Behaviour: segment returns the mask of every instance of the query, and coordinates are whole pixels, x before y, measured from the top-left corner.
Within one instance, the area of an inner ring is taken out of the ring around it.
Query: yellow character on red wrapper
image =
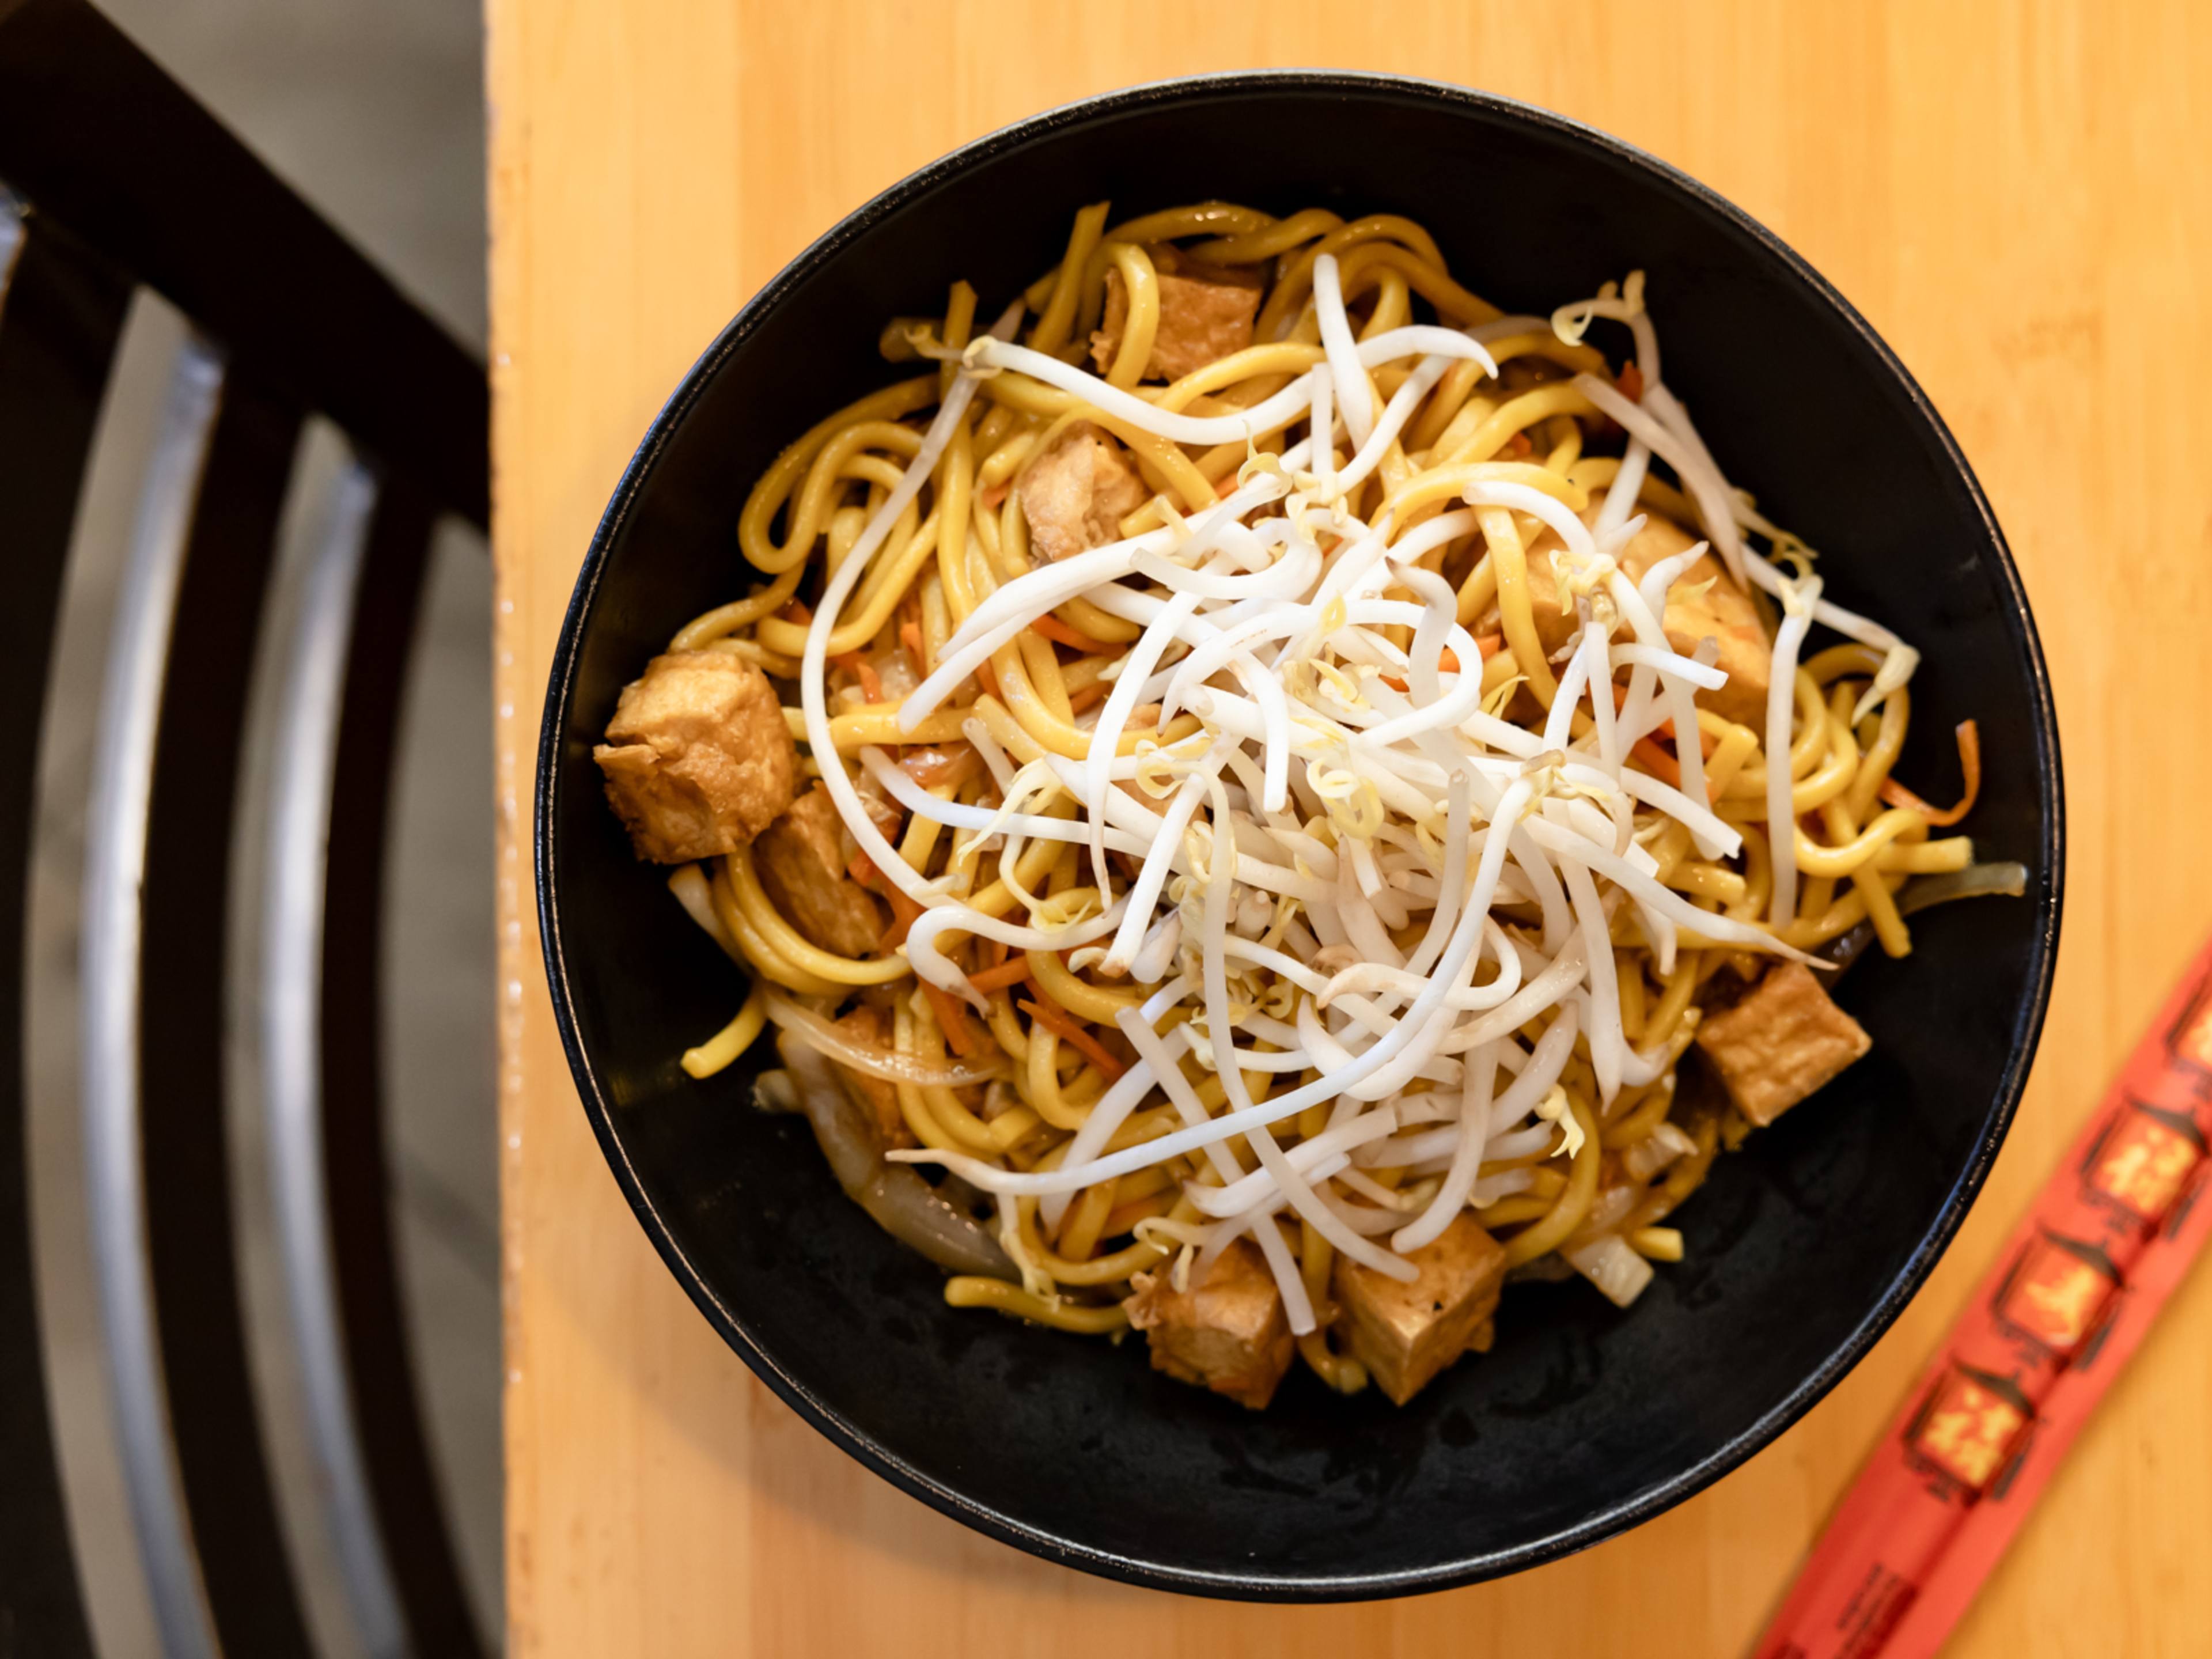
[[[1920,1417],[1910,1438],[1911,1447],[1945,1472],[1976,1491],[1985,1488],[2002,1467],[2029,1417],[2023,1401],[2002,1379],[1954,1366]]]
[[[2008,1323],[2057,1352],[2072,1352],[2087,1334],[2117,1282],[2117,1275],[2100,1251],[2045,1234],[2032,1242],[2001,1291],[1997,1311]]]
[[[2177,1028],[2172,1039],[2172,1048],[2176,1056],[2212,1073],[2212,985],[2203,989]]]
[[[2087,1172],[2088,1185],[2148,1221],[2154,1222],[2165,1215],[2203,1153],[2186,1121],[2139,1106],[2123,1115],[2100,1144]]]

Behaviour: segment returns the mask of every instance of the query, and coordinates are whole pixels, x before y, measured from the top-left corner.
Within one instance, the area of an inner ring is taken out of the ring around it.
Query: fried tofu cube
[[[1462,1353],[1485,1341],[1499,1297],[1505,1266],[1505,1251],[1471,1215],[1462,1213],[1437,1239],[1407,1258],[1419,1271],[1412,1283],[1399,1281],[1358,1262],[1339,1257],[1334,1281],[1340,1328],[1350,1349],[1388,1398],[1401,1406]]]
[[[1226,1395],[1253,1409],[1265,1408],[1289,1367],[1296,1350],[1279,1292],[1257,1246],[1240,1237],[1215,1260],[1204,1280],[1180,1291],[1174,1288],[1170,1271],[1133,1276],[1134,1292],[1122,1304],[1133,1327],[1146,1331],[1153,1369]]]
[[[902,1110],[895,1085],[889,1080],[838,1064],[836,1069],[848,1095],[876,1127],[886,1148],[909,1148],[916,1144]],[[860,1042],[891,1052],[892,1045],[891,1019],[881,1009],[862,1002],[835,1022],[837,1030]]]
[[[1148,499],[1150,493],[1122,447],[1087,422],[1071,425],[1054,444],[1024,471],[1017,488],[1034,549],[1055,562],[1118,539],[1120,522]]]
[[[604,742],[593,749],[612,807],[629,830],[638,857],[658,863],[683,863],[725,854],[751,841],[791,805],[797,772],[796,752],[774,689],[757,665],[721,652],[678,652],[655,657],[640,678],[623,688]]]
[[[1811,969],[1790,962],[1771,969],[1753,990],[1735,1006],[1705,1020],[1696,1042],[1713,1065],[1733,1102],[1751,1123],[1763,1127],[1832,1079],[1871,1048],[1871,1039],[1852,1018],[1835,1004]]]
[[[1715,665],[1728,675],[1727,684],[1717,690],[1698,692],[1697,702],[1728,719],[1762,731],[1771,673],[1771,646],[1753,603],[1710,552],[1691,566],[1675,583],[1661,623],[1669,643],[1677,652],[1691,655],[1705,637],[1713,637],[1720,650]],[[1549,650],[1564,645],[1575,629],[1572,608],[1562,609],[1551,555],[1565,546],[1556,532],[1547,530],[1529,544],[1527,560],[1531,599],[1539,633]],[[1653,565],[1692,548],[1696,541],[1669,519],[1648,510],[1645,525],[1621,551],[1619,562],[1631,581],[1639,581]],[[1604,492],[1595,492],[1583,519],[1593,525],[1604,501]],[[1711,580],[1701,595],[1685,592]]]
[[[1259,274],[1242,268],[1204,265],[1184,258],[1171,246],[1163,245],[1146,249],[1154,264],[1159,291],[1159,319],[1152,349],[1140,380],[1174,380],[1250,345],[1261,295]],[[1120,350],[1128,313],[1127,290],[1118,269],[1108,268],[1102,328],[1091,336],[1091,356],[1099,373],[1108,373]]]
[[[763,887],[782,915],[805,939],[839,955],[855,958],[873,953],[884,933],[886,921],[880,902],[848,875],[841,819],[825,788],[817,782],[760,835],[753,847],[754,865]]]

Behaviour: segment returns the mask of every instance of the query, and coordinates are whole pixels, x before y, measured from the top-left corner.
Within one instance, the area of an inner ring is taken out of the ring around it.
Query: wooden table
[[[1914,3],[1838,6],[1310,3],[871,5],[830,0],[489,0],[496,465],[509,1616],[517,1655],[1315,1655],[1719,1656],[1741,1652],[1911,1375],[2212,918],[2207,720],[2212,712],[2212,8]],[[579,560],[619,471],[662,398],[738,305],[823,227],[908,169],[1011,118],[1119,83],[1219,68],[1322,64],[1440,76],[1526,99],[1603,126],[1705,179],[1787,238],[1870,317],[1942,407],[1996,505],[2033,596],[2063,722],[2072,842],[2064,949],[2041,1055],[2013,1137],[1959,1243],[1891,1335],[1820,1407],[1747,1467],[1632,1535],[1511,1581],[1392,1604],[1302,1610],[1211,1604],[1123,1588],[1042,1564],[945,1520],[849,1462],[758,1386],[680,1294],[626,1211],[578,1109],[544,989],[528,886],[531,767],[550,649]],[[1972,1655],[2202,1654],[2212,1638],[2212,1273],[2199,1273],[2112,1397],[1954,1644]]]

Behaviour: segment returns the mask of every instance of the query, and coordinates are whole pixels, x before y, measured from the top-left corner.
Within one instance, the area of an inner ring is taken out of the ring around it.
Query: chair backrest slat
[[[233,1223],[225,1117],[224,982],[232,827],[253,647],[299,430],[300,416],[228,371],[215,348],[194,340],[179,356],[119,597],[95,746],[86,859],[82,1072],[94,1257],[125,1472],[157,1618],[172,1655],[290,1656],[311,1650],[270,1481],[249,1368]]]
[[[88,805],[80,1000],[81,1087],[94,1273],[131,1520],[166,1653],[243,1659],[313,1650],[260,1425],[229,1173],[223,1060],[228,897],[246,713],[278,523],[305,414],[329,416],[356,458],[289,640],[269,789],[262,969],[264,1101],[291,1337],[319,1475],[313,1495],[347,1585],[357,1644],[374,1653],[474,1659],[482,1653],[460,1582],[411,1369],[383,1141],[379,965],[390,772],[406,662],[433,523],[444,513],[488,526],[489,392],[482,366],[85,0],[0,0],[0,243],[27,237],[10,312],[0,309],[0,484],[28,479],[3,497],[31,578],[0,611],[0,687],[17,709],[41,708],[66,544],[107,368],[133,286],[160,293],[196,331],[179,362],[114,618]],[[33,1613],[58,1634],[36,1651],[82,1651],[86,1625],[68,1553],[41,1376],[25,1204],[21,963],[33,766],[0,778],[0,1467],[37,1477],[0,1499],[0,1657]],[[8,1547],[19,1521],[35,1534],[29,1548]]]
[[[356,463],[340,476],[294,628],[272,770],[261,998],[264,1087],[278,1249],[284,1263],[312,1437],[327,1481],[325,1504],[340,1565],[368,1650],[469,1658],[481,1652],[430,1474],[432,1465],[411,1381],[409,1337],[395,1279],[381,1083],[380,938],[390,779],[406,666],[427,564],[433,515],[404,485]]]
[[[121,275],[50,226],[24,222],[0,195],[0,503],[5,503],[8,600],[0,606],[0,707],[16,711],[15,763],[25,781],[36,776],[42,707],[68,544],[106,384],[126,316],[130,288]],[[0,1649],[69,1658],[90,1652],[90,1638],[64,1516],[43,1366],[24,1160],[3,1153],[25,1143],[23,989],[33,791],[0,789],[0,1464],[9,1487],[0,1511]]]
[[[0,157],[8,185],[180,308],[260,384],[331,417],[361,445],[482,529],[489,526],[489,392],[482,368],[370,262],[108,21],[82,0],[0,0]],[[210,245],[228,246],[237,257],[211,260]]]

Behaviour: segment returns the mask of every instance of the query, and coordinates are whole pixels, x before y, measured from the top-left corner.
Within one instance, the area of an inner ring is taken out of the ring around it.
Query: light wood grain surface
[[[839,0],[489,0],[501,854],[508,1596],[516,1655],[1432,1654],[1713,1656],[1741,1652],[1915,1370],[2212,918],[2206,717],[2212,713],[2212,8],[2191,6],[1389,3],[859,4]],[[1178,73],[1287,64],[1386,69],[1439,76],[1521,97],[1599,125],[1705,179],[1793,243],[1873,320],[1936,399],[1982,477],[2024,569],[2056,682],[2067,765],[2071,853],[2057,993],[2024,1109],[1980,1205],[1930,1284],[1869,1360],[1779,1443],[1706,1493],[1621,1540],[1511,1581],[1393,1604],[1305,1610],[1205,1604],[1097,1582],[981,1539],[864,1474],[760,1388],[678,1292],[623,1206],[577,1106],[544,994],[529,891],[530,769],[550,650],[581,553],[622,466],[665,394],[741,302],[822,228],[900,175],[994,126],[1097,89]],[[2203,1655],[2212,1644],[2212,1273],[2199,1273],[2112,1398],[1954,1645],[1974,1655]]]

